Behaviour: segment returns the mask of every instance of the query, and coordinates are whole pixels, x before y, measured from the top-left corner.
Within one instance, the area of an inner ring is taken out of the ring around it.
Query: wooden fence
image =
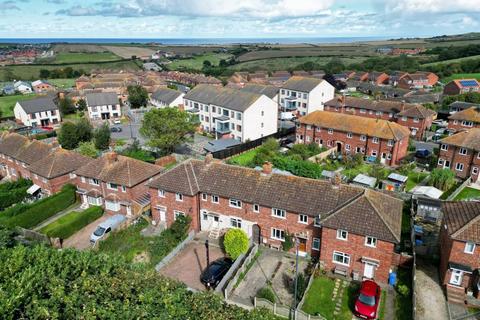
[[[462,183],[453,193],[449,195],[449,197],[445,200],[449,201],[452,201],[461,191],[471,183],[471,177],[470,177]]]
[[[319,316],[313,316],[306,313],[301,310],[294,310],[293,308],[282,305],[281,304],[273,303],[265,299],[254,297],[254,304],[255,308],[265,308],[269,310],[278,316],[295,320],[327,320],[323,316],[317,315]]]
[[[166,256],[155,266],[155,270],[158,272],[159,271],[165,266],[193,239],[195,235],[195,234],[194,230],[190,231],[186,239],[184,240],[179,244]]]

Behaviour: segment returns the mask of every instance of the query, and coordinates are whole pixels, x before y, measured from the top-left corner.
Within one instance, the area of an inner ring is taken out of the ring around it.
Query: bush
[[[273,303],[275,303],[276,299],[275,295],[272,289],[268,286],[261,288],[257,293],[257,298],[265,299]]]
[[[285,240],[282,245],[283,250],[288,252],[293,246],[294,245],[294,241],[292,236],[291,234],[287,232],[285,235]]]
[[[87,225],[101,217],[103,214],[103,209],[98,206],[93,206],[81,212],[74,211],[65,216],[64,216],[43,228],[41,231],[43,233],[50,237],[54,237],[64,239],[68,238]]]
[[[453,186],[455,185],[455,173],[449,169],[447,169],[435,168],[431,173],[430,175],[429,184],[441,190],[445,191],[449,189]]]
[[[75,186],[71,185],[65,185],[60,192],[47,198],[41,200],[26,206],[20,203],[21,209],[15,209],[16,206],[11,209],[15,212],[15,215],[8,219],[5,223],[7,227],[13,227],[18,226],[29,229],[35,226],[59,212],[65,209],[74,203],[76,199],[75,192]]]
[[[403,284],[398,284],[396,288],[398,293],[403,296],[406,297],[409,295],[410,290],[408,286]]]
[[[246,253],[248,249],[249,245],[248,236],[242,229],[232,228],[227,231],[224,238],[224,246],[227,253],[231,258],[235,260],[242,254]]]
[[[18,181],[8,182],[0,185],[0,210],[7,208],[16,203],[22,202],[28,195],[26,191],[32,184],[31,180],[19,179]]]
[[[297,277],[297,301],[299,301],[301,300],[304,293],[308,284],[307,283],[306,279],[303,273],[299,273]],[[291,287],[291,291],[294,295],[295,289],[295,281],[292,281]]]

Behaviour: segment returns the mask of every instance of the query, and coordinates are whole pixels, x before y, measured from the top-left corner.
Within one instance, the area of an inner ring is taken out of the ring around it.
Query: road
[[[137,138],[142,146],[145,142],[145,139],[140,135],[139,130],[142,124],[138,123],[132,123],[130,124],[126,124],[114,125],[115,127],[119,127],[123,130],[120,132],[112,132],[111,135],[112,139],[116,140],[117,139],[122,139],[129,140],[133,138]]]

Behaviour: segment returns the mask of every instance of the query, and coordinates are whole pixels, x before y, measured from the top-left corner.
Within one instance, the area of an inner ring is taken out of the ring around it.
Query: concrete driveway
[[[98,225],[106,220],[111,216],[104,214],[103,216],[83,228],[69,238],[63,241],[63,248],[74,248],[80,250],[91,248],[90,239],[90,235],[94,232]]]
[[[439,282],[438,266],[433,265],[418,259],[418,262],[416,272],[416,292],[417,296],[416,300],[417,304],[417,312],[416,319],[421,320],[437,319],[439,320],[448,319],[448,312],[446,306],[446,301],[445,296]]]

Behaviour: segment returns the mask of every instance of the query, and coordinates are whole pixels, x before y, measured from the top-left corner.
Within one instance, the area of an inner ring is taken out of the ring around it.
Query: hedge
[[[99,218],[103,215],[103,209],[98,206],[93,206],[81,212],[74,211],[62,217],[41,229],[40,233],[41,232],[45,234],[50,237],[54,237],[64,239],[68,238],[87,225],[93,222]]]
[[[27,229],[35,226],[59,212],[67,208],[74,203],[76,199],[75,192],[75,186],[71,185],[65,185],[60,192],[47,198],[41,200],[28,205],[20,204],[6,210],[3,214],[9,216],[10,218],[3,222],[6,226],[11,227],[19,226]],[[16,207],[20,205],[20,209]]]
[[[20,203],[28,196],[27,191],[32,184],[31,180],[24,179],[20,179],[16,181],[7,182],[0,185],[0,210],[7,208],[16,203]]]

